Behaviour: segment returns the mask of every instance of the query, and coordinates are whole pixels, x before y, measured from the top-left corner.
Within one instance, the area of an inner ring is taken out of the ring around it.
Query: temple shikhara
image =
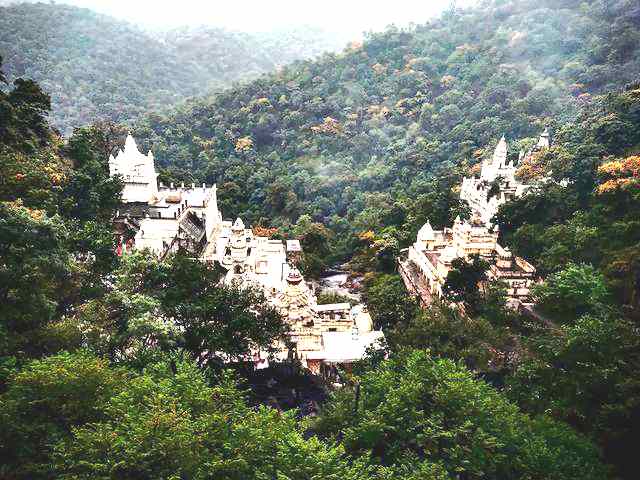
[[[255,235],[238,217],[235,221],[224,220],[218,207],[216,185],[168,185],[158,184],[153,155],[140,153],[134,138],[130,135],[126,139],[124,149],[109,158],[110,175],[121,175],[124,182],[121,208],[114,221],[119,240],[117,254],[124,255],[132,251],[147,249],[161,259],[170,253],[183,249],[206,262],[215,262],[227,270],[223,283],[244,288],[251,287],[261,289],[267,298],[284,317],[290,328],[288,336],[296,355],[304,365],[314,372],[340,364],[349,364],[363,357],[366,349],[378,345],[383,337],[382,331],[375,331],[369,314],[363,305],[338,304],[318,305],[315,295],[295,265],[302,249],[298,240],[281,241]],[[288,355],[289,350],[283,343],[281,350],[283,356]]]
[[[443,288],[453,260],[457,258],[467,259],[476,253],[491,264],[487,275],[489,279],[503,282],[507,288],[508,305],[516,309],[531,302],[530,289],[535,280],[536,269],[525,260],[512,254],[509,250],[498,243],[498,227],[491,222],[501,205],[524,194],[533,185],[520,182],[516,176],[517,165],[507,161],[507,143],[504,137],[499,141],[492,157],[482,162],[480,176],[463,179],[459,197],[469,204],[471,211],[471,218],[467,220],[456,219],[452,227],[441,230],[434,230],[428,221],[419,231],[415,243],[404,252],[398,263],[400,273],[409,291],[419,296],[423,305],[429,305],[434,298],[440,298],[443,294]],[[520,152],[518,165],[532,155],[550,146],[549,132],[545,130],[535,147],[527,153]]]

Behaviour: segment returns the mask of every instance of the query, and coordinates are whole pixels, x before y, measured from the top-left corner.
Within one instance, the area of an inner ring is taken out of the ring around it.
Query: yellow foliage
[[[269,99],[265,97],[263,97],[256,99],[252,100],[246,107],[242,107],[241,110],[244,113],[248,113],[248,112],[260,110],[262,108],[271,108],[272,106]]]
[[[18,199],[14,201],[10,201],[2,202],[3,205],[12,210],[19,210],[27,213],[33,220],[40,221],[46,216],[44,210],[37,209],[25,207],[21,199]]]
[[[331,117],[326,117],[322,123],[318,125],[311,127],[311,130],[316,133],[321,133],[333,135],[341,135],[343,132],[343,126],[335,119]]]
[[[45,214],[43,210],[38,209],[26,208],[27,211],[32,219],[39,221],[43,219]]]
[[[395,108],[402,110],[406,107],[405,106],[410,99],[406,98],[401,98],[403,99],[398,100],[395,105]]]
[[[373,231],[369,230],[369,231],[362,232],[358,234],[358,238],[362,241],[368,243],[373,243],[375,239],[375,235]]]
[[[404,70],[407,72],[413,72],[413,66],[420,60],[417,58],[413,57],[407,59],[407,63],[405,65]]]
[[[523,159],[515,175],[520,180],[525,182],[544,177],[546,174],[546,165],[543,160],[543,155],[538,153],[538,154],[529,155]]]
[[[245,136],[238,139],[235,144],[235,151],[239,153],[244,152],[250,151],[252,149],[253,145],[253,141],[249,136]]]
[[[481,160],[485,155],[485,150],[481,148],[477,149],[475,149],[472,153],[473,157],[479,160]]]
[[[385,117],[389,115],[390,111],[388,107],[381,105],[372,105],[367,108],[367,112],[372,116]]]
[[[640,155],[635,155],[622,160],[614,160],[605,163],[598,168],[598,174],[605,180],[602,184],[598,186],[597,191],[600,194],[621,190],[626,190],[630,188],[640,188]]]
[[[444,88],[449,88],[454,84],[457,79],[454,76],[450,75],[446,75],[442,77],[441,82],[441,86]]]
[[[278,234],[278,229],[274,227],[275,228],[264,227],[257,225],[252,228],[252,230],[253,234],[257,237],[264,237],[271,238]]]
[[[58,165],[48,164],[44,168],[44,170],[48,176],[50,181],[54,185],[60,185],[64,183],[66,179],[64,172],[60,169]]]
[[[388,67],[388,66],[380,64],[381,63],[377,63],[373,65],[372,68],[376,74],[381,74],[385,73]]]

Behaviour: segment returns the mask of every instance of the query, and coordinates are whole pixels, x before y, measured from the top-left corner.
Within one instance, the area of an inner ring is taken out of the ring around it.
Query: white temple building
[[[467,201],[473,212],[480,216],[483,222],[488,225],[498,211],[499,206],[515,198],[522,196],[532,185],[521,182],[516,177],[516,172],[521,163],[534,153],[550,146],[550,137],[548,129],[544,130],[535,148],[526,153],[520,152],[518,164],[507,161],[507,143],[504,135],[500,140],[491,158],[482,161],[480,178],[470,177],[463,178],[460,194],[460,198]]]
[[[419,231],[415,243],[405,251],[398,263],[400,273],[408,290],[419,297],[423,305],[429,305],[433,299],[442,297],[444,284],[455,258],[467,258],[476,254],[489,261],[490,268],[487,274],[489,280],[501,281],[506,285],[508,303],[514,310],[531,302],[530,289],[535,281],[536,269],[525,260],[516,256],[498,243],[499,229],[493,223],[493,218],[501,205],[524,194],[532,186],[519,181],[516,176],[517,167],[532,154],[550,146],[549,132],[545,129],[534,149],[525,154],[521,151],[518,165],[507,161],[507,141],[502,136],[491,158],[483,161],[479,178],[471,177],[462,179],[460,198],[468,203],[472,211],[470,220],[462,221],[458,216],[452,228],[434,230],[428,221]]]
[[[124,149],[117,152],[115,156],[110,155],[109,160],[109,165],[110,175],[122,175],[125,185],[122,194],[122,201],[126,203],[133,202],[148,202],[150,199],[158,194],[157,181],[153,153],[150,151],[145,155],[140,152],[134,139],[130,134],[126,139]]]
[[[487,273],[489,279],[503,282],[506,286],[509,305],[516,309],[521,305],[530,303],[530,289],[535,280],[536,269],[523,259],[514,255],[498,243],[498,229],[487,226],[477,215],[467,222],[457,218],[452,228],[446,228],[442,230],[433,230],[428,222],[419,231],[416,242],[407,250],[406,257],[400,260],[400,272],[408,289],[421,297],[422,303],[428,305],[433,299],[443,297],[443,288],[454,259],[459,258],[467,259],[472,255],[476,254],[489,261],[490,267]]]
[[[134,250],[149,250],[162,260],[169,253],[184,249],[206,262],[217,263],[227,271],[223,280],[224,284],[261,289],[267,298],[280,312],[290,327],[288,339],[300,361],[314,372],[319,372],[322,366],[351,363],[362,358],[367,347],[377,346],[383,337],[382,331],[375,331],[369,314],[363,305],[352,306],[348,304],[317,305],[316,297],[295,266],[302,249],[298,240],[281,241],[255,235],[239,217],[234,221],[224,220],[218,207],[216,185],[158,185],[153,155],[149,151],[146,156],[140,152],[133,137],[128,135],[124,149],[109,158],[110,175],[121,175],[124,182],[121,209],[114,220],[115,228],[119,238],[118,253],[122,255]],[[281,356],[286,357],[289,353],[282,343]]]

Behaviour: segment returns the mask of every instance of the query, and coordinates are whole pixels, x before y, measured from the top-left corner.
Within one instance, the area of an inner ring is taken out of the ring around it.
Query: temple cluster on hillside
[[[364,357],[367,348],[379,345],[383,337],[383,332],[374,330],[371,316],[363,305],[352,306],[348,303],[318,305],[315,293],[307,284],[297,267],[301,252],[299,240],[280,241],[257,235],[238,218],[234,221],[224,220],[218,207],[216,186],[173,185],[166,186],[158,182],[152,152],[145,155],[140,152],[133,137],[129,135],[122,150],[109,158],[110,175],[121,175],[124,182],[121,210],[116,213],[115,225],[119,240],[117,249],[120,256],[135,250],[149,249],[161,259],[173,252],[184,250],[206,262],[215,262],[226,270],[223,283],[244,288],[251,287],[260,289],[285,319],[289,329],[287,342],[279,345],[280,358],[286,358],[292,350],[303,365],[315,372],[329,372],[337,365],[349,364]],[[260,351],[254,352],[257,365],[265,364]]]
[[[518,165],[507,160],[507,141],[502,136],[491,158],[482,161],[480,176],[463,178],[459,196],[470,206],[471,216],[466,220],[457,217],[452,228],[434,230],[428,220],[419,231],[416,242],[405,251],[399,261],[399,270],[408,290],[419,297],[423,305],[428,305],[432,300],[443,296],[443,289],[454,260],[458,258],[468,259],[477,254],[489,263],[488,280],[502,282],[506,287],[508,305],[515,309],[531,304],[530,288],[535,281],[536,269],[524,259],[512,254],[509,249],[498,244],[499,228],[493,224],[493,219],[501,205],[526,193],[534,184],[521,182],[517,177],[516,172],[519,165],[529,160],[532,155],[550,146],[549,131],[545,130],[534,148],[528,152],[520,152]]]

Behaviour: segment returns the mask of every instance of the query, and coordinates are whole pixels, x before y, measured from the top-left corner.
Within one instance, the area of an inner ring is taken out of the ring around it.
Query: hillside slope
[[[456,167],[475,162],[505,133],[510,140],[536,137],[546,125],[569,119],[598,92],[622,87],[640,74],[640,10],[632,0],[603,1],[549,0],[487,0],[478,9],[446,12],[442,17],[408,31],[393,29],[369,36],[363,44],[341,54],[293,66],[222,94],[178,108],[170,115],[151,114],[135,131],[146,147],[152,147],[161,165],[173,169],[166,177],[217,181],[221,187],[220,199],[229,215],[241,214],[251,222],[269,221],[284,228],[305,213],[341,234],[381,229],[390,225],[402,226],[407,239],[428,213],[436,224],[446,223],[453,196],[442,183],[435,185],[432,180],[435,171],[455,177]],[[510,153],[517,160],[518,148],[512,144]],[[458,183],[454,178],[445,182],[449,187]]]
[[[35,79],[52,97],[52,124],[67,133],[73,128],[105,119],[126,123],[151,110],[160,110],[193,95],[203,95],[212,90],[230,86],[233,82],[251,79],[294,60],[309,58],[342,45],[342,41],[318,30],[303,31],[295,30],[256,35],[243,34],[215,28],[184,29],[152,34],[125,22],[84,9],[65,5],[32,3],[0,7],[0,55],[4,57],[5,70],[9,80],[19,77]]]

